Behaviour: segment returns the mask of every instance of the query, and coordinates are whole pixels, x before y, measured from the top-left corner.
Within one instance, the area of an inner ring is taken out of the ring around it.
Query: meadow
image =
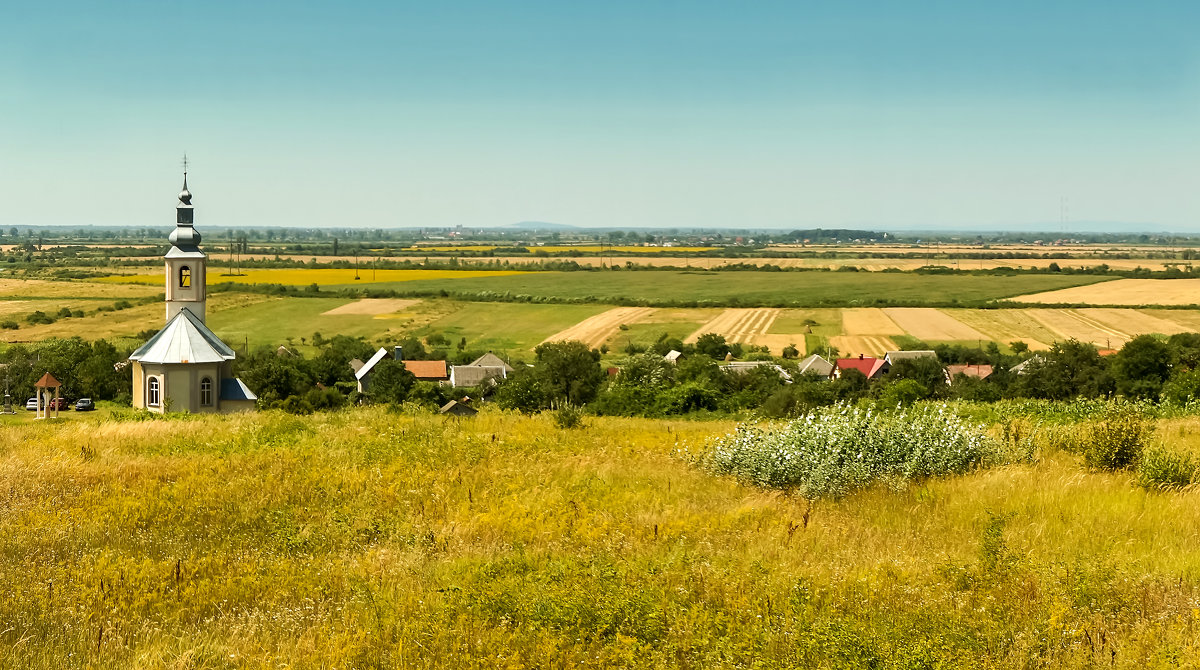
[[[88,418],[12,426],[0,433],[0,573],[7,587],[0,604],[0,667],[38,670],[67,667],[141,668],[626,667],[1128,668],[1195,667],[1200,649],[1200,501],[1196,490],[1145,490],[1128,474],[1088,470],[1075,455],[1043,445],[1028,462],[809,501],[714,474],[679,456],[733,430],[733,423],[587,418],[585,429],[560,430],[549,416],[527,417],[487,412],[468,420],[365,408],[302,418],[275,413],[135,421]],[[1158,440],[1196,452],[1200,420],[1160,419]]]
[[[897,273],[852,273],[740,271],[709,272],[624,270],[603,272],[531,272],[484,278],[459,277],[393,282],[381,280],[370,285],[372,289],[388,289],[413,296],[446,294],[464,298],[513,298],[520,295],[529,300],[604,302],[664,306],[842,306],[886,304],[971,304],[1104,281],[1102,277],[1074,275],[924,275]],[[330,284],[328,289],[354,288],[345,284]]]

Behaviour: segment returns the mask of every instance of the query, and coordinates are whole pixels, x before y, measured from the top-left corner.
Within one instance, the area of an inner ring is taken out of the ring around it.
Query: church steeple
[[[166,320],[169,321],[185,308],[202,322],[205,318],[206,282],[206,255],[198,248],[202,237],[194,228],[192,195],[187,185],[187,160],[185,155],[184,162],[183,187],[178,197],[176,228],[167,237],[172,245],[165,256],[166,266]]]

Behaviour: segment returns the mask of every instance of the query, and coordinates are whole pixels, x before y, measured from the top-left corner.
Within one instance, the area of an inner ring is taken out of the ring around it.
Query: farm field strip
[[[768,308],[761,309],[749,308],[732,308],[724,310],[717,316],[703,325],[685,339],[685,343],[695,343],[702,334],[711,333],[722,335],[731,343],[753,343],[754,337],[767,333],[771,325],[780,313],[780,309]]]
[[[844,335],[881,335],[886,336],[905,335],[906,331],[893,321],[883,309],[877,308],[847,308],[842,311],[842,331]]]
[[[1049,348],[1051,342],[1057,339],[1056,334],[1030,315],[1029,310],[1023,309],[996,309],[990,310],[954,309],[945,311],[957,320],[972,327],[985,335],[985,339],[1005,343],[1016,341],[1022,341],[1034,350],[1044,350]]]
[[[618,307],[588,318],[579,323],[546,338],[543,342],[549,342],[569,340],[577,340],[586,343],[589,347],[598,348],[619,331],[621,325],[635,323],[651,314],[655,310],[645,307]]]
[[[208,274],[208,283],[273,284],[304,286],[315,284],[319,286],[352,285],[430,280],[459,280],[504,277],[528,273],[518,270],[431,270],[413,269],[409,270],[389,269],[373,270],[369,268],[335,268],[263,269],[252,268],[243,270],[243,274],[234,276],[212,272]],[[162,271],[148,274],[115,275],[96,279],[101,282],[124,284],[163,284]]]
[[[830,345],[837,349],[841,357],[853,357],[861,354],[867,356],[882,356],[886,351],[897,350],[897,346],[891,338],[884,336],[856,335],[844,335],[829,338]]]
[[[1124,332],[1106,327],[1092,319],[1081,316],[1073,310],[1037,309],[1030,311],[1031,316],[1039,321],[1054,333],[1059,340],[1075,339],[1107,348],[1119,347],[1131,337]]]
[[[1135,335],[1150,333],[1169,335],[1193,330],[1187,326],[1181,324],[1172,318],[1175,313],[1185,313],[1180,310],[1164,310],[1161,316],[1148,313],[1144,310],[1138,310],[1130,308],[1091,308],[1079,311],[1097,321],[1119,330]]]
[[[976,340],[989,339],[984,334],[941,310],[932,308],[887,308],[883,312],[908,334],[922,340]]]
[[[1106,282],[1102,285],[1080,286],[1019,296],[1009,299],[1015,302],[1051,304],[1059,303],[1066,304],[1117,305],[1133,306],[1154,305],[1183,305],[1200,304],[1200,279],[1119,279]]]

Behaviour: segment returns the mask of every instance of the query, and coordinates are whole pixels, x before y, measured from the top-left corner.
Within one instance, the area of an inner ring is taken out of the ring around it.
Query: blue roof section
[[[241,400],[257,400],[257,396],[238,378],[226,378],[221,379],[220,394],[220,399],[232,401]]]

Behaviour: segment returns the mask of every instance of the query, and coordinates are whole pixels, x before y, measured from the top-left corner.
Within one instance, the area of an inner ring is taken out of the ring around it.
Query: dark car
[[[38,411],[39,407],[38,397],[32,397],[27,400],[26,407],[27,411]]]
[[[65,411],[69,409],[70,407],[66,398],[59,397],[50,399],[48,403],[48,409],[52,410]]]
[[[75,411],[91,411],[95,410],[95,406],[93,400],[90,398],[81,398],[75,402]]]

